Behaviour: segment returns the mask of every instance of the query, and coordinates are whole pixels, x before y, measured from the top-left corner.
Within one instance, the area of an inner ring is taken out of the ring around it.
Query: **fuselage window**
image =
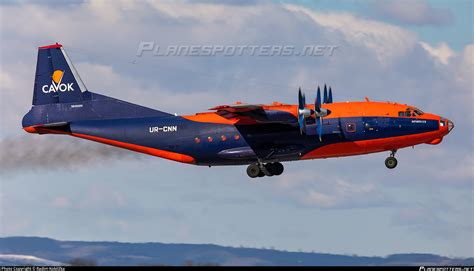
[[[356,132],[356,125],[353,123],[348,123],[347,122],[346,127],[347,132]]]

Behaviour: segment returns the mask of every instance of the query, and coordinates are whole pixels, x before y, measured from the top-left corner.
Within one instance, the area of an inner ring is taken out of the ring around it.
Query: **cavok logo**
[[[74,91],[73,86],[72,88],[73,83],[61,83],[64,73],[65,72],[60,70],[56,70],[53,72],[51,85],[44,85],[42,86],[42,90],[45,94],[53,92],[57,93],[58,91],[63,92],[70,91]]]

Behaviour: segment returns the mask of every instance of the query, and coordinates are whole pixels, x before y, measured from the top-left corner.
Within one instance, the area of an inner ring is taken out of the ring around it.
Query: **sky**
[[[474,257],[474,251],[473,60],[473,1],[345,1],[232,1],[224,3],[210,1],[74,1],[63,3],[56,1],[2,1],[0,7],[0,108],[1,112],[0,141],[0,236],[42,236],[65,240],[104,240],[134,242],[200,243],[300,251],[383,256],[395,253],[422,252],[458,257]],[[37,46],[58,42],[63,44],[89,90],[172,113],[191,114],[218,105],[237,101],[263,103],[275,101],[296,103],[298,86],[313,98],[318,84],[331,84],[335,101],[386,100],[410,104],[452,120],[457,127],[438,145],[421,145],[397,151],[398,167],[394,170],[385,169],[384,162],[388,152],[361,156],[285,163],[285,173],[281,176],[251,180],[246,176],[245,167],[198,167],[147,156],[77,139],[54,135],[43,136],[26,134],[21,128],[21,119],[31,106]],[[150,52],[137,57],[138,43],[149,40],[164,47],[171,45],[291,45],[299,48],[306,45],[337,45],[333,55],[313,56],[153,56]]]

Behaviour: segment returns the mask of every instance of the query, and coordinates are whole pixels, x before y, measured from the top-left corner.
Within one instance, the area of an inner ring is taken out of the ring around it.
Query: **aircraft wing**
[[[216,113],[221,116],[228,119],[238,119],[237,124],[244,124],[267,123],[275,123],[290,124],[297,123],[296,117],[290,113],[285,111],[264,109],[264,106],[260,104],[232,104],[230,105],[222,105],[211,108],[208,110],[216,110]]]
[[[263,109],[263,105],[259,104],[248,104],[236,103],[238,104],[225,105],[221,105],[208,109],[211,110],[215,110],[220,111],[225,110],[229,112],[244,112],[254,110]]]

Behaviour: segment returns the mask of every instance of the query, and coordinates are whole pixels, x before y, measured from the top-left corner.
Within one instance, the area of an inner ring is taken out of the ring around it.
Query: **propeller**
[[[305,94],[302,94],[301,89],[302,88],[299,88],[298,99],[298,121],[300,129],[300,133],[302,134],[306,132],[306,118],[310,117],[313,113],[314,112],[310,109],[306,108],[306,105]]]
[[[322,143],[322,118],[330,114],[331,112],[327,109],[321,107],[321,95],[319,86],[318,86],[316,98],[315,103],[315,117],[317,125],[316,127],[318,136],[319,136],[319,139]],[[330,94],[328,98],[327,88],[325,84],[324,89],[324,95],[323,97],[325,102],[323,103],[329,103],[330,99],[332,99],[332,93],[330,90]]]
[[[299,88],[298,99],[298,121],[300,128],[300,134],[306,133],[306,118],[310,117],[314,115],[316,122],[316,128],[318,136],[320,141],[322,141],[322,118],[330,114],[330,110],[321,107],[321,91],[319,85],[317,89],[317,94],[315,99],[314,110],[306,108],[305,94],[301,92],[301,88]],[[332,103],[332,91],[329,87],[329,97],[326,85],[325,84],[324,89],[323,103]]]

